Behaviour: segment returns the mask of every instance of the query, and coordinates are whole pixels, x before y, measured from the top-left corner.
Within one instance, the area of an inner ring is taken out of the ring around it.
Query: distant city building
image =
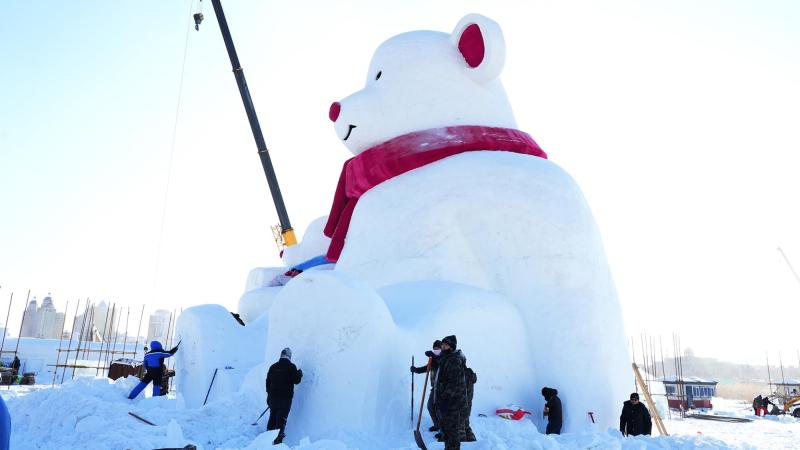
[[[166,345],[168,336],[171,317],[171,313],[166,310],[157,310],[151,315],[150,315],[146,342],[148,343],[153,340],[157,340]]]
[[[35,337],[38,325],[38,305],[35,295],[27,306],[24,313],[22,326],[20,333],[20,337]]]
[[[88,313],[78,315],[76,321],[73,335],[77,337],[80,336],[81,341],[105,342],[113,340],[113,336],[117,333],[118,322],[121,315],[121,309],[116,309],[108,305],[105,301],[102,301],[88,309]],[[108,339],[104,338],[106,335]]]
[[[30,301],[24,313],[24,321],[20,335],[22,337],[28,337],[50,339],[58,339],[60,334],[65,317],[64,313],[57,312],[53,303],[50,293],[42,300],[41,306],[38,305],[35,297]]]

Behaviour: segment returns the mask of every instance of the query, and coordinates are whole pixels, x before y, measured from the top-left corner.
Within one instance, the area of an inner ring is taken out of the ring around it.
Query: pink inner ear
[[[459,40],[458,48],[460,52],[464,57],[468,65],[472,68],[478,67],[484,59],[485,49],[483,37],[480,29],[477,24],[472,24],[464,29]]]

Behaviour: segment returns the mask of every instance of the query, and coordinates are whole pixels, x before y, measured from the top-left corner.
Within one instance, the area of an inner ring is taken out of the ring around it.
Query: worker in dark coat
[[[435,404],[442,433],[442,440],[445,444],[445,450],[453,450],[460,449],[460,431],[463,426],[462,413],[467,404],[467,390],[465,372],[465,359],[460,351],[456,349],[457,342],[456,336],[452,335],[442,339],[442,350],[435,382]]]
[[[474,442],[477,440],[470,424],[470,419],[474,390],[474,385],[477,381],[477,376],[473,369],[466,367],[466,358],[465,360],[465,375],[467,399],[466,400],[466,405],[462,412],[462,416],[463,424],[460,431],[460,440],[463,442]]]
[[[294,391],[294,386],[300,383],[302,378],[302,370],[298,369],[291,361],[292,353],[290,348],[284,348],[281,353],[279,360],[269,368],[266,380],[267,402],[270,412],[269,418],[267,424],[267,430],[280,429],[279,433],[273,443],[276,445],[281,443],[285,436],[285,429],[291,407]]]
[[[562,407],[561,402],[556,389],[548,387],[543,387],[541,393],[546,402],[543,413],[548,419],[548,423],[546,427],[546,434],[560,434],[563,422]]]
[[[631,393],[629,401],[625,401],[620,418],[620,431],[625,436],[650,435],[652,426],[651,416],[647,408],[640,402],[638,393]]]
[[[759,395],[753,399],[752,407],[753,407],[755,416],[756,415],[758,415],[758,411],[761,406],[762,399],[762,395]]]
[[[153,397],[160,396],[161,384],[163,379],[165,367],[163,360],[174,355],[177,351],[180,343],[168,351],[163,351],[162,344],[158,341],[151,341],[150,350],[145,354],[144,361],[144,367],[146,371],[145,377],[141,381],[129,394],[129,399],[135,399],[144,388],[152,381],[153,383]]]
[[[436,432],[440,430],[436,413],[434,402],[434,398],[435,386],[433,381],[436,377],[436,373],[439,366],[439,358],[441,354],[441,340],[435,340],[432,346],[432,350],[426,351],[425,355],[431,359],[431,366],[429,375],[431,382],[430,392],[427,404],[427,409],[432,421],[432,425],[428,430],[432,432]],[[419,367],[411,366],[411,373],[421,374],[424,373],[428,370],[427,364]]]
[[[768,396],[764,396],[761,401],[761,405],[763,409],[763,416],[766,416],[767,414],[771,414],[770,411],[769,407],[771,404],[774,408],[776,405],[770,401]]]
[[[21,364],[20,360],[16,354],[10,368],[14,369],[13,370],[13,375],[17,377],[19,370],[21,366]]]

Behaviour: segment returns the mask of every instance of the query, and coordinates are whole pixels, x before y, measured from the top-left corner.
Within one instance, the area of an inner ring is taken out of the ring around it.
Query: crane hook
[[[195,30],[199,31],[199,26],[203,20],[204,17],[202,13],[195,13],[193,16],[195,23]]]

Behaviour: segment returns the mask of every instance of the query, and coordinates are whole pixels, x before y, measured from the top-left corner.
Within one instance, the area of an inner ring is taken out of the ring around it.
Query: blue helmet
[[[158,351],[163,350],[162,344],[159,341],[155,340],[153,341],[151,341],[150,346],[151,350],[156,350]]]

